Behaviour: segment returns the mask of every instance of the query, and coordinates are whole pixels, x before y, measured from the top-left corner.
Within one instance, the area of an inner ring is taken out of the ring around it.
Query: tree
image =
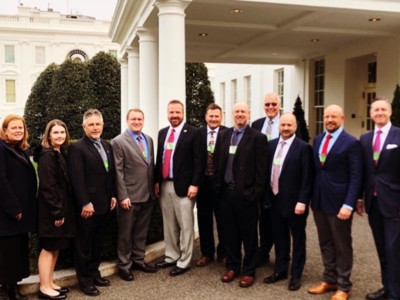
[[[35,146],[39,145],[42,134],[48,121],[50,121],[48,114],[49,93],[53,78],[58,69],[57,64],[51,64],[40,74],[32,88],[26,104],[24,112],[24,116],[26,121],[29,132],[29,142],[31,146]]]
[[[299,96],[296,99],[294,106],[293,113],[296,117],[298,128],[297,133],[298,131],[301,135],[302,140],[303,140],[308,143],[310,139],[308,128],[305,118],[305,114],[303,109],[302,106],[302,102]]]
[[[397,84],[394,93],[394,97],[392,101],[392,112],[391,121],[394,126],[399,127],[400,127],[400,88],[399,84]]]
[[[214,102],[214,98],[213,93],[210,86],[210,82],[208,78],[207,69],[204,63],[186,63],[186,105],[187,123],[192,125],[198,127],[205,124],[204,118],[206,109],[209,104]]]

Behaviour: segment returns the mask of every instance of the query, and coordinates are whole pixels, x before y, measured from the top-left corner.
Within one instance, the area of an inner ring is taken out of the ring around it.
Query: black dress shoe
[[[376,300],[387,299],[387,294],[384,289],[385,288],[382,288],[374,292],[368,293],[365,298],[365,299],[370,300]]]
[[[64,294],[66,294],[71,290],[67,287],[62,287],[58,289],[54,289],[55,291],[59,291],[57,292]]]
[[[110,285],[110,281],[108,279],[101,277],[97,277],[99,278],[94,278],[93,283],[95,284],[93,285],[100,286],[108,286]]]
[[[301,279],[299,278],[292,278],[294,277],[290,278],[288,286],[288,290],[293,291],[294,291],[298,290],[301,286]]]
[[[14,284],[10,284],[6,286],[7,292],[8,290],[8,295],[11,300],[28,300],[28,298],[20,294],[18,287],[18,286],[15,282]]]
[[[48,299],[52,300],[53,299],[57,300],[66,299],[67,296],[65,294],[59,293],[58,295],[52,296],[44,293],[39,290],[38,297],[40,299]]]
[[[150,265],[145,263],[141,264],[133,263],[131,267],[132,270],[139,270],[146,273],[156,273],[158,271],[157,268],[154,267]]]
[[[269,284],[271,284],[282,280],[287,279],[287,275],[282,273],[281,274],[277,273],[273,273],[273,274],[265,278],[264,278],[263,282]]]
[[[127,270],[119,269],[118,272],[119,277],[123,280],[126,281],[133,281],[134,279],[134,277],[131,271],[129,270]]]
[[[173,268],[169,273],[170,276],[178,276],[183,274],[189,270],[191,268],[187,267],[189,268],[181,268],[176,266],[176,267]]]
[[[89,286],[81,286],[81,288],[82,292],[89,296],[98,296],[100,293],[98,289],[93,285]]]
[[[155,267],[158,268],[163,269],[161,268],[166,268],[176,266],[176,262],[171,262],[161,261],[163,262],[159,262],[155,264]]]

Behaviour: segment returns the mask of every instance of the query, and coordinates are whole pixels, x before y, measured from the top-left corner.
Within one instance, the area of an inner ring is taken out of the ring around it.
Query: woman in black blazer
[[[62,288],[54,283],[53,278],[54,269],[60,250],[67,248],[74,234],[74,216],[71,197],[71,190],[68,177],[67,163],[65,157],[65,149],[69,144],[69,134],[65,123],[59,120],[53,120],[48,123],[40,146],[35,151],[34,158],[38,163],[39,189],[38,198],[38,211],[39,221],[38,225],[39,239],[39,243],[41,250],[38,261],[40,283],[39,296],[40,299],[65,299],[69,288]]]
[[[8,115],[4,120],[0,132],[0,233],[0,293],[7,295],[11,299],[27,299],[18,292],[17,282],[29,276],[29,262],[28,233],[36,230],[36,198],[37,184],[35,171],[29,157],[28,133],[24,119],[17,115]]]

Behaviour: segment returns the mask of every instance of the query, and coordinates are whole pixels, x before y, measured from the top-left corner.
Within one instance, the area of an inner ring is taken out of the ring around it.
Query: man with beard
[[[314,141],[313,147],[315,172],[316,172],[313,197],[311,205],[318,234],[320,248],[324,266],[323,281],[317,285],[312,287],[307,291],[311,294],[320,294],[337,290],[330,300],[347,300],[352,286],[350,279],[353,261],[353,255],[351,231],[353,209],[360,195],[362,182],[362,166],[361,149],[359,141],[344,131],[342,126],[344,119],[342,108],[337,105],[330,105],[324,109],[324,123],[326,132],[317,136]]]

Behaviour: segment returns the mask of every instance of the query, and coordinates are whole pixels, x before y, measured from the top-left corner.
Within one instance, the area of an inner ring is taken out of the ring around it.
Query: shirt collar
[[[207,124],[207,134],[210,134],[211,131],[214,131],[217,135],[220,127],[218,127],[214,129],[211,129]]]
[[[325,134],[325,138],[329,133],[332,137],[332,139],[336,139],[343,131],[343,127],[339,127],[337,130],[331,133],[326,131]]]
[[[375,127],[374,131],[374,135],[376,135],[377,131],[380,130],[381,130],[384,135],[387,135],[392,125],[390,121],[386,124],[386,125],[380,128]]]
[[[294,133],[290,138],[285,140],[283,139],[282,138],[280,135],[278,143],[279,146],[280,142],[282,142],[282,141],[286,143],[286,145],[290,146],[294,140],[296,136]]]

